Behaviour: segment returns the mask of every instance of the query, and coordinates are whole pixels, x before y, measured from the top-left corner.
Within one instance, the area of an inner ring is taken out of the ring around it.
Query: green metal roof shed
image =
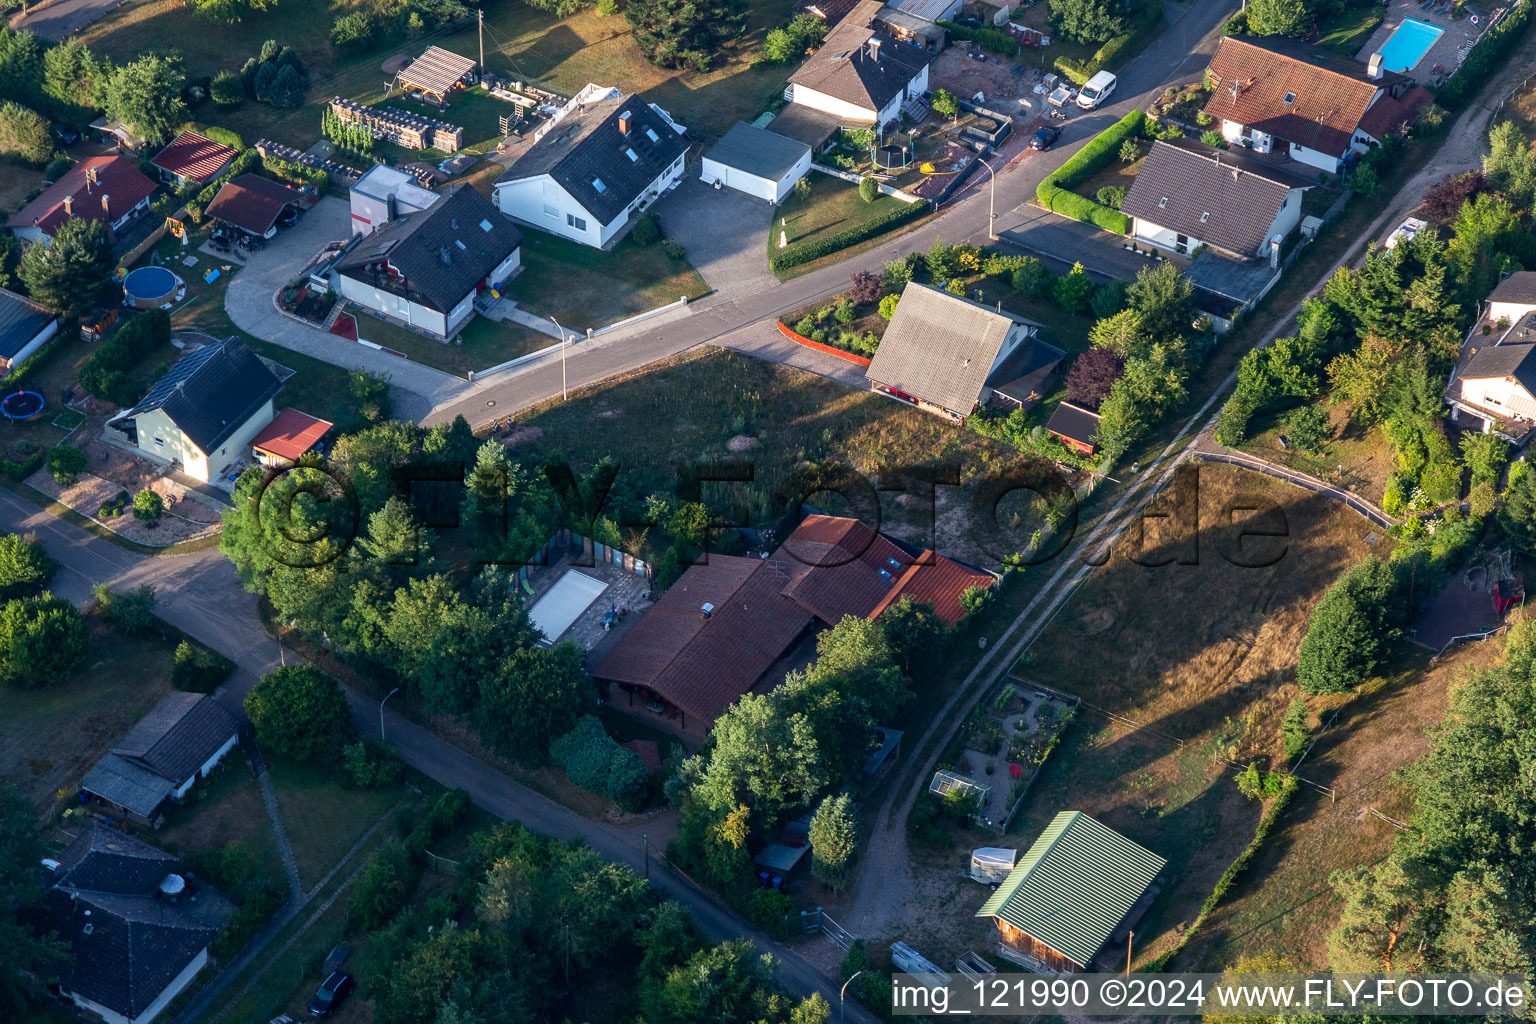
[[[994,917],[1040,941],[1082,967],[1087,966],[1164,868],[1167,861],[1078,810],[1059,813],[975,916]]]

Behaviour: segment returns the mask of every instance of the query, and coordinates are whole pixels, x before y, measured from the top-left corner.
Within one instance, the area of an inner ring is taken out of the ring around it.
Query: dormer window
[[[1169,199],[1165,196],[1160,199],[1159,204],[1158,203],[1159,208],[1166,208]]]
[[[1288,91],[1284,94],[1283,102],[1288,105],[1294,104],[1297,98],[1296,93]]]
[[[1210,215],[1208,211],[1202,213],[1200,220],[1203,223],[1208,222]]]
[[[595,177],[592,180],[592,186],[596,192],[600,194],[604,193],[607,187],[601,178]]]

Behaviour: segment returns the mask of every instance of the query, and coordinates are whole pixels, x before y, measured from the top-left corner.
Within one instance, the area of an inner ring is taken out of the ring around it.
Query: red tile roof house
[[[252,173],[241,175],[225,183],[205,211],[208,217],[250,235],[270,239],[276,235],[278,217],[286,207],[299,204],[307,198],[303,192]]]
[[[904,595],[928,604],[951,627],[964,616],[960,596],[971,586],[989,587],[995,580],[989,574],[927,550],[915,556],[856,519],[810,514],[769,559],[710,554],[706,564],[690,566],[593,670],[594,677],[615,686],[614,706],[701,743],[715,719],[744,693],[772,690],[789,669],[803,662],[809,637],[849,615],[874,618]]]
[[[155,182],[141,172],[134,161],[120,156],[102,156],[83,160],[68,171],[54,184],[20,210],[6,225],[18,239],[24,242],[49,242],[62,224],[72,216],[104,222],[110,237],[148,208],[150,199],[156,188]]]
[[[178,187],[191,183],[206,184],[218,175],[238,154],[236,150],[191,131],[183,131],[150,161],[160,171],[162,179]]]
[[[1379,53],[1367,64],[1289,40],[1274,38],[1256,39],[1223,36],[1206,74],[1215,89],[1204,111],[1220,120],[1222,134],[1231,144],[1251,147],[1257,153],[1285,157],[1329,173],[1340,173],[1351,154],[1361,153],[1380,144],[1383,134],[1400,130],[1400,118],[1368,118],[1369,111],[1386,99],[1398,107],[1412,84],[1403,74],[1384,70]]]

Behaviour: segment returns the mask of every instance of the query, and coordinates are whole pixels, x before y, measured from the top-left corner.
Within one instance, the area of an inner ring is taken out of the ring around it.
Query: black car
[[[67,124],[59,123],[52,124],[52,131],[57,138],[66,145],[72,145],[76,143],[80,140],[80,136],[79,132]]]
[[[1049,126],[1043,126],[1034,133],[1029,142],[1029,148],[1033,150],[1042,151],[1049,149],[1059,137],[1060,129]]]
[[[335,971],[327,977],[309,1002],[308,1011],[312,1017],[330,1017],[356,986],[354,979],[345,972]]]
[[[299,211],[291,206],[286,206],[278,215],[275,222],[276,226],[280,228],[286,228],[292,226],[299,219]]]

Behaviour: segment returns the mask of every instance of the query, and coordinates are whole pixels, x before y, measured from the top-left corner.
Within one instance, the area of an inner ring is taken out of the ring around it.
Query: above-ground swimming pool
[[[1444,32],[1444,29],[1412,18],[1404,20],[1380,49],[1385,70],[1393,72],[1403,72],[1412,69]]]
[[[130,302],[139,309],[154,309],[172,300],[181,284],[180,279],[167,268],[153,265],[132,270],[123,280],[124,292]]]

